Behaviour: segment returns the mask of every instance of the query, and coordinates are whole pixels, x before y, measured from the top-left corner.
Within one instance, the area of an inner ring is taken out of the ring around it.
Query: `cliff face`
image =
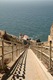
[[[48,35],[48,41],[53,41],[53,23],[50,29],[50,35]]]
[[[6,31],[4,31],[0,30],[0,38],[2,38],[6,40],[9,40],[10,42],[11,35],[9,36]]]
[[[12,41],[16,41],[16,38],[13,38],[15,37],[9,34],[5,31],[0,30],[0,38],[3,38],[5,40]]]
[[[6,32],[7,31],[4,31],[0,30],[0,38],[4,36]]]
[[[18,37],[10,34],[5,31],[0,30],[0,38],[3,38],[5,40],[17,43],[22,44],[21,40],[20,42],[18,38]]]
[[[50,30],[50,34],[52,41],[53,39],[53,23]]]

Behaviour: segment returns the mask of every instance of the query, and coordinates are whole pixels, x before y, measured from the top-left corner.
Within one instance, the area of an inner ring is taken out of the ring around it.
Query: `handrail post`
[[[42,43],[41,45],[41,49],[40,56],[40,60],[42,60]]]
[[[50,52],[49,63],[49,71],[51,68],[51,51],[52,45],[51,47],[52,41],[50,41]]]
[[[4,69],[4,42],[2,38],[2,69]]]
[[[12,45],[12,62],[13,60],[13,43]]]
[[[17,50],[18,52],[17,46],[16,44],[16,58],[18,55]]]
[[[19,46],[19,56],[20,54],[20,44]]]
[[[18,51],[21,51],[21,47],[19,47],[20,50]]]
[[[41,43],[41,56],[40,54],[41,58],[41,62],[42,60],[42,53],[43,43]]]

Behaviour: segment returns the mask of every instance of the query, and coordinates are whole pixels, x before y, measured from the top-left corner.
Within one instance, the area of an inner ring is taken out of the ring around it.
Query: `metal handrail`
[[[25,49],[23,47],[25,46],[21,47],[20,46],[19,44],[19,48],[18,50],[18,43],[14,42],[8,41],[2,39],[0,40],[2,45],[0,45],[0,48],[2,48],[2,55],[1,53],[0,57],[2,57],[2,68],[4,68],[4,56],[9,54],[12,53],[12,61],[13,59],[13,53],[16,52],[17,54],[17,51],[20,50]],[[13,51],[4,52],[4,48],[6,47],[11,47],[11,50]],[[7,42],[12,43],[8,46],[9,45],[4,45],[4,42]],[[15,49],[13,49],[14,47],[15,46]],[[15,45],[15,44],[16,44],[17,45]],[[19,51],[19,52],[20,52],[21,51]]]
[[[31,48],[33,51],[36,51],[36,54],[37,54],[38,58],[40,58],[42,60],[43,58],[46,58],[47,61],[46,62],[48,61],[48,64],[49,64],[49,69],[51,69],[52,66],[53,66],[53,57],[52,54],[51,54],[53,51],[52,49],[53,49],[53,47],[52,47],[52,42],[50,41],[50,46],[48,47],[43,45],[34,45],[32,43]],[[49,51],[49,52],[46,52]],[[39,53],[41,53],[39,54]],[[42,57],[42,56],[44,56]],[[47,53],[48,53],[48,54]],[[40,56],[39,56],[40,55]]]

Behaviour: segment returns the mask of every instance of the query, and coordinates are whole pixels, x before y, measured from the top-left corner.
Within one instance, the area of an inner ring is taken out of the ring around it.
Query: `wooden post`
[[[12,62],[13,60],[13,43],[12,45]]]
[[[42,43],[40,48],[41,48],[40,56],[40,60],[42,60]]]
[[[19,46],[19,57],[20,55],[20,44]]]
[[[16,46],[16,58],[18,56],[18,52],[17,45]]]
[[[20,44],[19,46],[19,55],[20,53]]]
[[[51,47],[52,41],[50,41],[50,52],[49,63],[49,69],[51,69],[51,51],[52,45]]]
[[[4,42],[2,38],[2,69],[4,69]]]
[[[43,43],[41,43],[41,51],[40,58],[42,62],[42,53]]]

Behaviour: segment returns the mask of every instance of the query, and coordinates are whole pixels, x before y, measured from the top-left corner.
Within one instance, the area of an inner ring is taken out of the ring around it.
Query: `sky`
[[[45,4],[43,3],[48,4],[53,4],[53,0],[0,0],[0,3],[33,3],[40,4],[38,3],[42,4],[40,3]]]
[[[0,0],[0,2],[32,2],[30,1],[35,2],[33,1],[38,2],[44,2],[42,1],[46,2],[44,1],[48,2],[52,2],[53,0]]]

